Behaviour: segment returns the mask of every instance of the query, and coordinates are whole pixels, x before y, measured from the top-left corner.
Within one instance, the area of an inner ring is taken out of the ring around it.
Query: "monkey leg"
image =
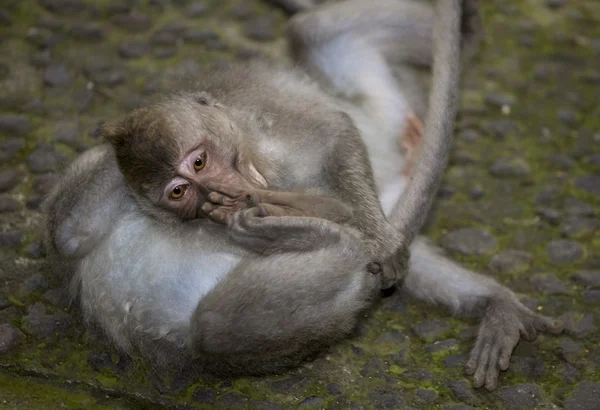
[[[362,242],[343,228],[331,223],[327,223],[319,228],[320,240],[311,242],[309,237],[285,245],[296,250],[245,259],[207,294],[201,300],[192,318],[188,341],[191,349],[198,358],[212,362],[219,372],[240,371],[246,373],[259,373],[277,371],[296,365],[325,346],[347,336],[354,328],[362,311],[369,307],[378,290],[377,277],[366,272],[364,268],[368,261]],[[300,238],[309,230],[295,234]],[[272,218],[281,220],[296,218]]]
[[[477,388],[484,386],[489,390],[496,389],[499,372],[507,369],[513,349],[521,338],[530,341],[534,340],[539,332],[558,334],[562,332],[564,326],[560,321],[537,314],[523,305],[514,293],[491,278],[469,271],[443,256],[440,251],[426,244],[424,240],[420,238],[413,243],[411,250],[412,255],[408,273],[402,287],[411,295],[429,303],[443,305],[449,308],[456,314],[480,317],[481,321],[477,338],[466,367],[466,373],[473,376],[473,385]]]

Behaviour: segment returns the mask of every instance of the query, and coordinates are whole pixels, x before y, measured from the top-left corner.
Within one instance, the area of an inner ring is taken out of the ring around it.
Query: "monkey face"
[[[215,182],[236,186],[240,188],[267,188],[267,182],[251,161],[251,156],[245,143],[244,133],[234,122],[228,109],[217,103],[207,93],[180,93],[149,107],[136,110],[123,121],[103,126],[99,133],[113,145],[120,169],[139,202],[144,200],[143,208],[157,214],[164,209],[182,221],[204,217],[201,207],[208,199],[208,183]]]

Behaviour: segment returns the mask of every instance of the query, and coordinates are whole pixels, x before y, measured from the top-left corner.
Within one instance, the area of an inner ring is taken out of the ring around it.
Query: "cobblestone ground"
[[[222,67],[235,60],[262,57],[284,60],[281,32],[286,16],[257,0],[2,0],[0,14],[0,407],[21,409],[82,408],[247,408],[264,409],[301,408],[380,409],[389,408],[600,409],[600,94],[600,3],[596,0],[485,0],[487,44],[466,77],[451,164],[427,229],[430,236],[468,266],[491,275],[515,290],[536,310],[565,318],[568,330],[561,337],[541,336],[535,343],[521,343],[494,393],[472,389],[461,368],[472,342],[473,324],[449,317],[447,313],[395,295],[385,299],[356,336],[295,372],[269,378],[201,381],[188,376],[156,374],[137,358],[120,357],[108,344],[82,326],[77,309],[69,309],[63,287],[49,272],[40,245],[40,201],[56,179],[55,171],[95,142],[89,132],[100,119],[112,118],[136,106],[146,96],[160,90],[165,80],[186,73],[196,73],[206,66]]]

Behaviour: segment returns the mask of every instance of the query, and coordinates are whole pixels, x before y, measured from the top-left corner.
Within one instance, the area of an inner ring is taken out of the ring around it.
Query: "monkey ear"
[[[122,124],[119,122],[109,122],[101,121],[97,126],[92,132],[92,136],[96,138],[101,138],[105,141],[110,143],[114,145],[120,141],[123,137],[125,133]]]
[[[212,106],[220,108],[223,108],[223,105],[218,102],[212,95],[204,91],[196,93],[193,96],[194,101],[201,105],[208,106]]]

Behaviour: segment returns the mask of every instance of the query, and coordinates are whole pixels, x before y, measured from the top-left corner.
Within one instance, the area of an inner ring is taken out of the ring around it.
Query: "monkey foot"
[[[536,314],[524,306],[511,295],[490,301],[482,320],[476,342],[465,368],[466,373],[473,376],[473,387],[478,388],[483,386],[490,391],[496,389],[499,372],[507,370],[513,350],[521,338],[530,341],[535,340],[538,332],[547,332],[553,334],[560,334],[564,328],[563,323],[559,320]]]

